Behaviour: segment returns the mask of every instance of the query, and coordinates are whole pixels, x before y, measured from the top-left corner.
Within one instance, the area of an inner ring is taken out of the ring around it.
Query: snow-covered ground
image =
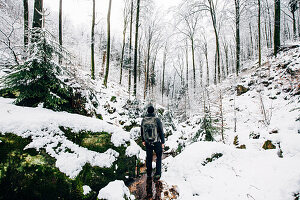
[[[179,199],[200,199],[213,200],[217,199],[228,200],[254,199],[291,200],[295,199],[294,195],[300,192],[300,123],[299,119],[300,113],[299,95],[294,95],[299,88],[300,60],[299,56],[300,48],[279,54],[277,59],[272,59],[264,64],[262,71],[254,67],[242,73],[238,79],[231,78],[227,80],[218,88],[210,88],[214,91],[223,90],[223,108],[225,123],[225,142],[196,142],[188,146],[175,158],[169,157],[163,161],[165,171],[161,178],[169,185],[176,185],[179,193]],[[171,136],[166,143],[176,150],[176,144],[184,139],[189,141],[198,129],[194,122],[200,117],[195,116],[190,126],[186,123],[180,124],[178,131]],[[239,96],[234,97],[235,86],[239,84],[248,87],[249,91]],[[277,149],[263,150],[263,143],[269,139]],[[247,149],[239,149],[232,143],[237,135],[239,145],[245,145]],[[219,158],[215,159],[211,162],[205,161],[219,152],[223,155]],[[234,121],[235,115],[237,120],[237,129],[234,133]],[[259,135],[258,139],[251,138],[252,133]],[[259,79],[258,73],[267,73]],[[266,116],[262,111],[263,104]],[[220,136],[215,137],[220,141]],[[287,71],[292,69],[292,73]],[[251,80],[254,84],[249,84]],[[290,64],[284,67],[286,63]]]

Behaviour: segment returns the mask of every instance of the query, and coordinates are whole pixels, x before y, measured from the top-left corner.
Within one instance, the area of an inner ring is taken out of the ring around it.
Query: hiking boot
[[[155,175],[154,178],[154,180],[159,180],[161,176],[162,175]]]

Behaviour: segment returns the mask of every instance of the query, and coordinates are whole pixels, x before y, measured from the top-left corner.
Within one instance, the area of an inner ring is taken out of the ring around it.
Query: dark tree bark
[[[60,49],[60,53],[61,55],[62,53],[62,31],[63,33],[62,28],[62,0],[60,0],[59,9],[59,41]],[[61,65],[62,61],[62,57],[60,54],[59,59],[59,62]]]
[[[165,89],[165,69],[166,65],[167,53],[167,43],[164,50],[163,59],[163,67],[162,82],[162,90],[161,88],[162,96],[162,104],[163,102],[163,97]]]
[[[110,38],[110,24],[111,8],[112,0],[109,0],[109,5],[107,17],[107,50],[106,54],[107,52],[106,70],[104,80],[104,86],[107,87],[107,83],[109,72],[110,56],[110,43],[111,45]]]
[[[34,5],[34,9],[33,22],[32,27],[35,28],[42,28],[42,23],[43,25],[42,21],[43,17],[42,12],[43,14],[43,0],[35,0]]]
[[[93,5],[92,22],[91,39],[91,77],[94,81],[95,79],[95,54],[94,50],[95,40],[95,0],[93,0]]]
[[[41,29],[43,25],[43,14],[42,16],[43,10],[43,0],[35,0],[34,5],[34,9],[33,22],[32,26],[34,30],[34,33],[32,35],[32,41],[33,43],[38,41],[40,37],[39,36],[39,30],[37,29]]]
[[[270,49],[273,45],[272,39],[273,37],[272,36],[272,32],[271,23],[272,25],[271,19],[270,8],[268,2],[268,0],[266,0],[267,11],[268,15],[268,19],[269,33],[269,39]]]
[[[136,19],[136,26],[135,41],[134,58],[134,89],[133,93],[136,98],[137,88],[137,56],[138,42],[139,26],[139,21],[140,5],[140,0],[137,0],[137,4]]]
[[[254,53],[253,49],[254,47],[253,43],[255,42],[253,42],[252,27],[251,22],[249,22],[249,28],[250,42],[251,46],[250,47],[250,56],[253,57],[253,51]]]
[[[208,0],[209,4],[209,9],[213,25],[215,35],[216,45],[215,63],[215,73],[214,82],[216,85],[219,81],[220,84],[221,77],[220,60],[220,48],[218,32],[217,27],[217,22],[215,10],[215,6],[212,0]]]
[[[275,2],[275,9],[274,30],[274,53],[276,56],[278,52],[280,47],[280,0],[274,0]]]
[[[126,3],[125,1],[124,12],[123,14],[124,16],[123,36],[122,49],[121,55],[120,68],[120,83],[119,81],[120,85],[122,82],[123,70],[124,60],[125,46],[126,34],[128,23],[128,12]]]
[[[236,30],[236,75],[238,76],[240,68],[240,0],[235,0],[235,14]]]
[[[297,9],[297,0],[290,0],[289,4],[290,10],[292,14],[292,18],[293,30],[293,40],[296,40],[297,36],[296,24],[296,20],[295,13]]]
[[[189,63],[188,48],[188,42],[186,39],[186,80],[187,84],[186,82],[187,87],[187,91],[189,87]]]
[[[132,68],[131,70],[132,66],[132,38],[132,32],[133,26],[132,28],[133,22],[133,0],[131,0],[131,4],[130,19],[130,26],[129,41],[130,39],[129,44],[129,69],[128,74],[129,72],[128,81],[128,90],[130,96],[131,90],[131,86]]]
[[[258,57],[259,67],[261,67],[261,9],[260,0],[258,0],[258,52],[259,50],[258,54],[259,58]]]
[[[28,46],[29,38],[29,15],[28,4],[28,0],[23,0],[24,14],[24,49],[26,50]]]
[[[299,4],[298,7],[298,36],[300,40],[300,1],[297,3]]]

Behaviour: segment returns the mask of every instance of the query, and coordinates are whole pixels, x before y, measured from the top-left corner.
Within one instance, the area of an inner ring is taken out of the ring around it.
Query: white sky
[[[67,18],[74,23],[75,26],[90,26],[91,22],[92,12],[92,0],[63,0],[63,16]],[[118,36],[122,34],[123,22],[123,14],[124,0],[112,0],[111,23],[112,34]],[[100,21],[104,24],[106,24],[106,19],[108,7],[109,0],[96,0],[96,23]],[[156,9],[163,10],[167,10],[171,7],[178,4],[182,0],[154,0]],[[45,6],[51,10],[49,11],[58,11],[59,5],[59,0],[47,0],[43,2],[45,2]]]

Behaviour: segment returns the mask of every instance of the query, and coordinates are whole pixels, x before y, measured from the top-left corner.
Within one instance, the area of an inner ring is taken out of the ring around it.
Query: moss
[[[1,137],[2,143],[0,143],[0,187],[2,191],[0,194],[0,199],[76,199],[83,199],[82,191],[79,189],[82,183],[74,180],[69,179],[66,175],[59,171],[55,166],[55,159],[46,154],[44,150],[38,152],[32,149],[24,150],[24,148],[30,141],[29,139],[25,139],[11,134],[7,134]]]
[[[238,136],[236,135],[234,138],[233,144],[236,146],[240,145],[239,144]]]
[[[157,108],[157,112],[161,115],[163,115],[164,111],[164,109],[163,108],[159,108],[158,110]]]
[[[249,88],[247,88],[241,85],[237,85],[236,89],[237,91],[237,95],[239,96],[249,91]]]
[[[1,89],[0,92],[0,96],[6,98],[17,98],[19,96],[20,92],[15,90],[9,89]]]
[[[96,114],[96,118],[102,120],[103,120],[103,116],[100,114]]]
[[[104,152],[108,149],[111,148],[119,153],[119,157],[110,168],[106,168],[94,167],[89,164],[85,165],[80,173],[75,180],[70,179],[55,167],[56,160],[48,155],[44,150],[37,152],[33,149],[23,150],[25,146],[31,142],[31,140],[22,138],[9,133],[4,136],[0,136],[1,141],[0,146],[0,188],[6,192],[0,194],[0,199],[76,199],[97,199],[97,192],[113,180],[123,180],[126,182],[136,176],[135,171],[136,167],[136,163],[139,164],[138,160],[134,157],[129,157],[125,155],[126,150],[126,146],[116,147],[111,143],[111,134],[103,132],[101,133],[96,133],[88,131],[82,131],[78,133],[74,133],[70,128],[60,127],[64,132],[68,139],[86,148],[99,152]],[[89,185],[92,189],[91,193],[84,196],[82,186]]]
[[[127,157],[125,154],[126,150],[126,146],[115,147],[111,141],[111,134],[105,132],[101,132],[81,131],[78,133],[73,133],[71,128],[59,127],[64,132],[66,137],[73,142],[77,144],[90,150],[102,153],[109,149],[113,149],[119,153],[118,159],[116,160],[111,168],[106,168],[92,167],[88,164],[85,165],[82,171],[79,175],[83,181],[84,185],[89,185],[93,190],[98,191],[104,186],[108,184],[109,182],[117,179],[126,181],[125,175],[130,178],[135,177],[135,173],[136,159],[133,157]]]
[[[221,153],[215,153],[213,154],[212,155],[210,158],[206,158],[206,160],[201,164],[204,166],[210,162],[212,162],[217,159],[218,159],[224,155]]]
[[[262,148],[266,150],[269,149],[276,149],[276,146],[272,144],[272,141],[268,140],[263,144]]]
[[[244,144],[237,147],[239,149],[246,149],[246,145]]]
[[[116,96],[112,96],[110,100],[110,101],[115,103],[116,101],[117,103]]]
[[[130,132],[132,128],[137,127],[139,127],[139,123],[138,125],[136,121],[131,121],[131,124],[127,126],[125,126],[123,127],[125,131]]]

